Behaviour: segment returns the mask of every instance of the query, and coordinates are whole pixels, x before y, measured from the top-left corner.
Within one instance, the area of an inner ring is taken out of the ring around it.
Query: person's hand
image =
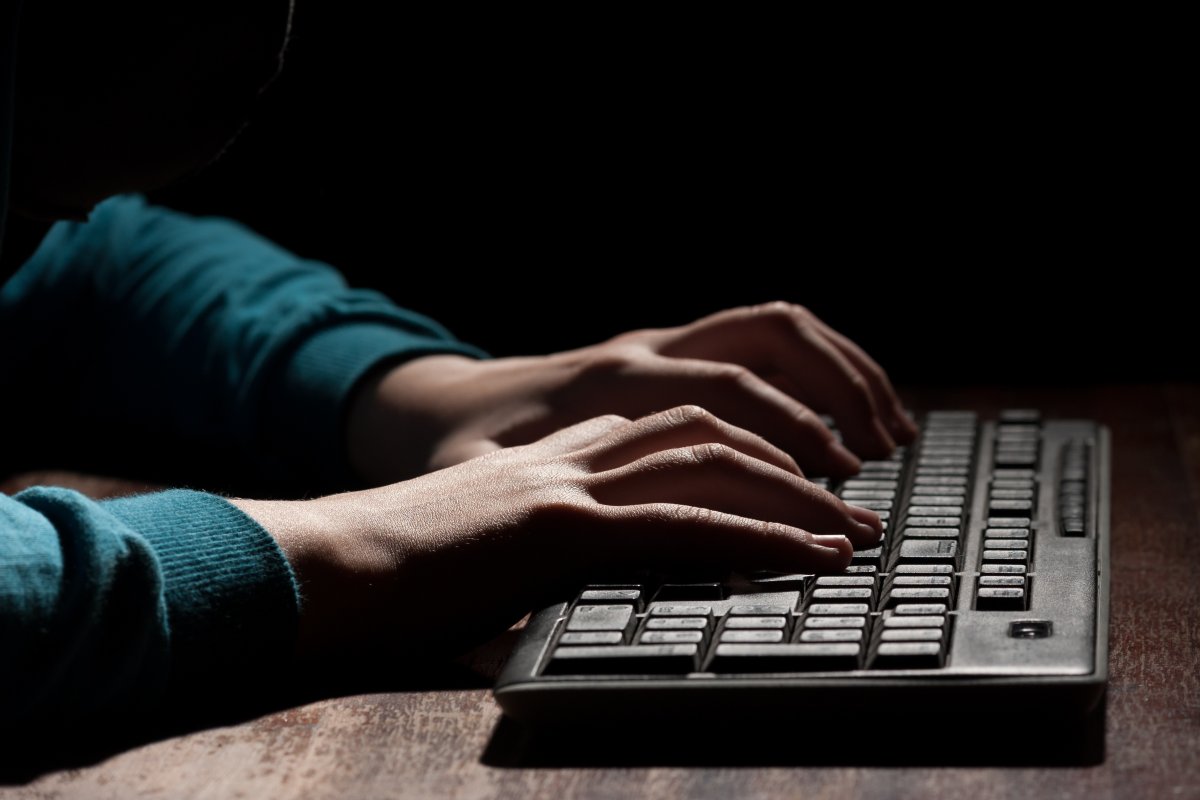
[[[582,420],[604,414],[637,417],[682,404],[697,404],[731,423],[758,434],[791,455],[810,473],[840,476],[858,471],[857,455],[870,458],[886,456],[898,442],[911,441],[917,429],[906,415],[884,371],[853,343],[801,307],[781,302],[720,312],[683,327],[630,332],[596,346],[545,356],[478,361],[451,355],[421,357],[391,369],[366,382],[352,403],[347,430],[350,461],[362,477],[378,485],[457,463],[502,447],[523,444]],[[818,413],[832,414],[844,438],[845,448],[819,420]]]
[[[855,547],[877,542],[882,527],[875,513],[848,505],[801,477],[793,459],[761,438],[720,420],[696,406],[670,409],[633,422],[611,415],[579,423],[528,445],[505,449],[399,484],[307,501],[233,501],[275,536],[296,571],[302,594],[301,651],[312,653],[398,644],[403,648],[459,649],[506,628],[533,605],[607,567],[676,569],[700,565],[827,572],[845,568]]]

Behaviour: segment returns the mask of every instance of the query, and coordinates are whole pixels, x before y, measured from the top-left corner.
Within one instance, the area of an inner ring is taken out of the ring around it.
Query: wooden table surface
[[[82,762],[7,778],[0,798],[484,798],[784,797],[945,798],[1200,798],[1200,474],[1200,386],[1122,386],[1096,388],[923,390],[906,393],[917,408],[1038,406],[1050,416],[1087,416],[1108,424],[1114,436],[1113,472],[1110,678],[1101,752],[1089,763],[1047,766],[1003,765],[985,751],[969,766],[879,766],[878,748],[886,748],[885,728],[869,729],[831,763],[802,757],[749,766],[738,752],[752,746],[753,733],[744,733],[701,765],[648,764],[583,767],[528,759],[521,740],[501,719],[488,687],[511,637],[484,650],[473,660],[474,672],[461,670],[440,682],[406,679],[382,691],[346,695],[297,705],[235,724],[217,725],[78,760]],[[802,753],[807,732],[798,721],[795,752]]]

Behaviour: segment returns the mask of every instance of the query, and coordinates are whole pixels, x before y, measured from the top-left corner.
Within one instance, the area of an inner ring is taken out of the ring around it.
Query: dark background
[[[777,298],[803,303],[865,346],[901,382],[1061,383],[1197,377],[1192,293],[1182,288],[1196,260],[1175,241],[1183,216],[1173,138],[1183,134],[1168,96],[1110,52],[1102,61],[1076,51],[1063,59],[1017,51],[965,65],[950,48],[932,56],[899,50],[894,62],[874,57],[847,31],[844,51],[817,33],[797,41],[774,31],[714,31],[572,19],[525,19],[416,12],[388,25],[301,3],[286,68],[240,139],[219,163],[157,197],[187,211],[231,215],[305,256],[334,263],[356,284],[378,288],[497,355],[545,352],[594,342],[633,327],[679,324],[722,307]]]

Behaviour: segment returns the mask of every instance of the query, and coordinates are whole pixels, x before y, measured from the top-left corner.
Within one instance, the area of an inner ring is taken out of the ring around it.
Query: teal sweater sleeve
[[[30,260],[0,288],[0,425],[0,465],[92,466],[131,465],[153,479],[205,450],[227,454],[229,463],[282,481],[318,478],[330,485],[351,481],[342,448],[341,420],[351,388],[375,365],[427,353],[481,355],[426,318],[397,308],[377,293],[352,289],[328,266],[298,259],[230,221],[188,218],[129,196],[103,202],[86,223],[57,223]],[[64,489],[44,488],[0,498],[0,721],[54,722],[149,710],[164,697],[228,680],[261,681],[290,652],[300,604],[293,576],[274,539],[236,508],[216,495],[179,490],[99,503]]]
[[[53,421],[47,430],[64,450],[86,438],[94,451],[152,464],[155,475],[198,453],[218,453],[221,462],[322,490],[351,483],[343,448],[342,427],[345,402],[353,385],[378,363],[433,353],[484,354],[455,340],[433,320],[397,307],[377,292],[349,288],[333,268],[294,256],[229,220],[195,218],[149,205],[138,196],[120,196],[100,204],[86,223],[56,223],[32,258],[0,289],[0,328],[6,341],[31,342],[31,349],[0,355],[0,366],[17,384],[38,389],[11,399],[21,419]]]
[[[224,683],[264,681],[290,655],[297,619],[297,594],[292,572],[272,537],[222,497],[179,490],[97,503],[65,488],[34,488],[12,497],[0,496],[0,716],[3,723],[28,722],[50,726],[91,720],[115,722],[128,716],[150,713],[168,694],[178,696]]]

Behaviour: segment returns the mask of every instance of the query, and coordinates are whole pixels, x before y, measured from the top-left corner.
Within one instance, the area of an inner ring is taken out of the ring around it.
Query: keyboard
[[[1108,430],[1089,420],[1043,419],[1036,410],[1010,409],[987,421],[968,411],[935,411],[923,416],[917,441],[885,460],[865,462],[859,475],[840,482],[817,480],[848,503],[878,511],[886,527],[877,547],[855,551],[850,567],[836,576],[762,571],[706,576],[638,574],[601,580],[532,615],[495,687],[495,697],[508,716],[533,725],[590,725],[631,721],[748,721],[794,714],[807,721],[854,712],[915,714],[968,712],[979,721],[1018,714],[1025,725],[1040,715],[1087,714],[1103,699],[1107,676],[1110,445]]]

